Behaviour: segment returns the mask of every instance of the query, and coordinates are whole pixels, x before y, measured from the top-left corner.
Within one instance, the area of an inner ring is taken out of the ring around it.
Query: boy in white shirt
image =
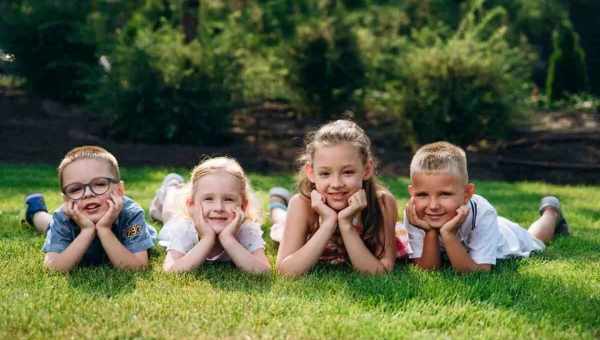
[[[559,201],[556,197],[548,196],[542,199],[539,210],[541,216],[526,230],[517,224],[499,216],[493,206],[484,198],[475,194],[475,184],[469,183],[465,152],[459,147],[446,142],[437,142],[420,147],[411,161],[410,172],[411,183],[408,188],[410,199],[405,212],[404,223],[409,232],[409,241],[413,252],[410,256],[419,267],[426,269],[438,269],[441,264],[441,253],[445,252],[454,270],[458,272],[489,271],[498,259],[513,257],[528,257],[532,251],[542,251],[547,243],[559,234],[569,235],[569,228],[562,214]]]

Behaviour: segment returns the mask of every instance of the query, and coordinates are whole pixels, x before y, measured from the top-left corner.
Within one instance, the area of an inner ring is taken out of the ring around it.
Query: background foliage
[[[597,1],[455,0],[301,0],[220,1],[98,0],[83,3],[73,0],[7,0],[0,3],[0,49],[15,58],[0,58],[2,72],[22,77],[30,93],[63,101],[83,104],[106,121],[113,136],[125,140],[156,143],[226,143],[234,110],[272,100],[289,103],[294,113],[325,121],[350,108],[358,119],[375,119],[395,128],[390,138],[407,147],[442,137],[466,146],[484,139],[506,139],[514,122],[525,116],[527,99],[540,97],[546,105],[580,94],[600,95],[599,77],[600,39],[593,14],[600,9]]]

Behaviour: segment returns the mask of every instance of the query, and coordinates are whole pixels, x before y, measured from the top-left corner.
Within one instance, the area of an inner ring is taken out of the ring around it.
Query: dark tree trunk
[[[200,0],[185,0],[183,4],[182,26],[184,31],[185,41],[187,43],[191,42],[197,35],[198,23],[198,12],[200,4]]]

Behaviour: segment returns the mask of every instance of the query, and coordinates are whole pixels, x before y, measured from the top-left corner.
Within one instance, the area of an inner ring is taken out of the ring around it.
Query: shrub
[[[318,113],[323,120],[329,119],[332,115],[351,109],[356,110],[360,100],[356,98],[357,92],[366,85],[366,68],[362,60],[355,36],[350,28],[338,21],[323,24],[316,28],[310,27],[302,27],[298,35],[298,42],[291,48],[289,81],[292,88],[299,94],[303,101],[302,106]]]
[[[230,68],[232,64],[226,56],[218,55],[195,40],[186,44],[182,33],[165,22],[158,30],[147,27],[136,29],[124,29],[116,46],[110,57],[111,69],[100,77],[98,87],[89,97],[90,106],[108,116],[111,124],[109,133],[119,138],[134,141],[156,143],[166,143],[219,144],[224,143],[230,126],[230,115],[232,107],[232,95],[228,84],[228,76],[237,73]]]
[[[546,86],[546,94],[549,101],[554,101],[562,98],[569,94],[574,94],[578,92],[582,92],[588,89],[588,81],[585,60],[585,53],[579,43],[579,37],[568,21],[563,21],[553,33],[553,45],[554,49],[550,58]]]
[[[84,79],[88,76],[89,68],[96,63],[96,44],[85,23],[88,14],[91,10],[90,2],[44,0],[31,1],[21,0],[6,2],[0,5],[0,46],[15,57],[10,69],[15,75],[23,77],[26,81],[25,85],[28,90],[41,96],[71,102],[78,102],[82,100],[87,89]]]
[[[415,32],[412,37],[415,43],[404,56],[396,71],[401,79],[394,88],[397,92],[391,94],[401,97],[395,101],[399,104],[399,111],[394,115],[409,122],[398,122],[402,129],[399,134],[405,133],[402,139],[419,143],[425,143],[443,139],[465,146],[486,138],[500,138],[506,135],[528,93],[529,68],[531,57],[519,49],[509,46],[505,34],[506,30],[504,24],[505,13],[500,7],[485,13],[480,12],[480,4],[467,14],[456,33],[446,40],[434,31],[427,29]]]

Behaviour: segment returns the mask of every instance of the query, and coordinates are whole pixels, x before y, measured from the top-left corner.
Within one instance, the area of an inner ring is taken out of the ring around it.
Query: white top
[[[166,251],[175,250],[185,254],[189,251],[200,241],[195,227],[192,220],[188,218],[178,217],[174,217],[167,222],[160,231],[158,237],[159,245],[166,247]],[[262,237],[263,232],[260,225],[254,222],[246,222],[240,226],[239,230],[236,237],[239,243],[251,253],[259,249],[264,248],[265,243]],[[231,261],[230,257],[224,252],[214,257],[206,259],[209,261]]]
[[[497,259],[503,259],[511,257],[528,257],[532,251],[542,251],[545,247],[543,243],[517,224],[505,218],[498,216],[494,207],[484,198],[474,194],[467,204],[469,212],[464,222],[459,228],[457,236],[467,250],[474,263],[495,265]],[[413,252],[409,258],[418,258],[422,256],[425,231],[409,223],[405,211],[403,223],[409,233],[409,242]],[[441,236],[439,240],[442,251],[446,251]]]

